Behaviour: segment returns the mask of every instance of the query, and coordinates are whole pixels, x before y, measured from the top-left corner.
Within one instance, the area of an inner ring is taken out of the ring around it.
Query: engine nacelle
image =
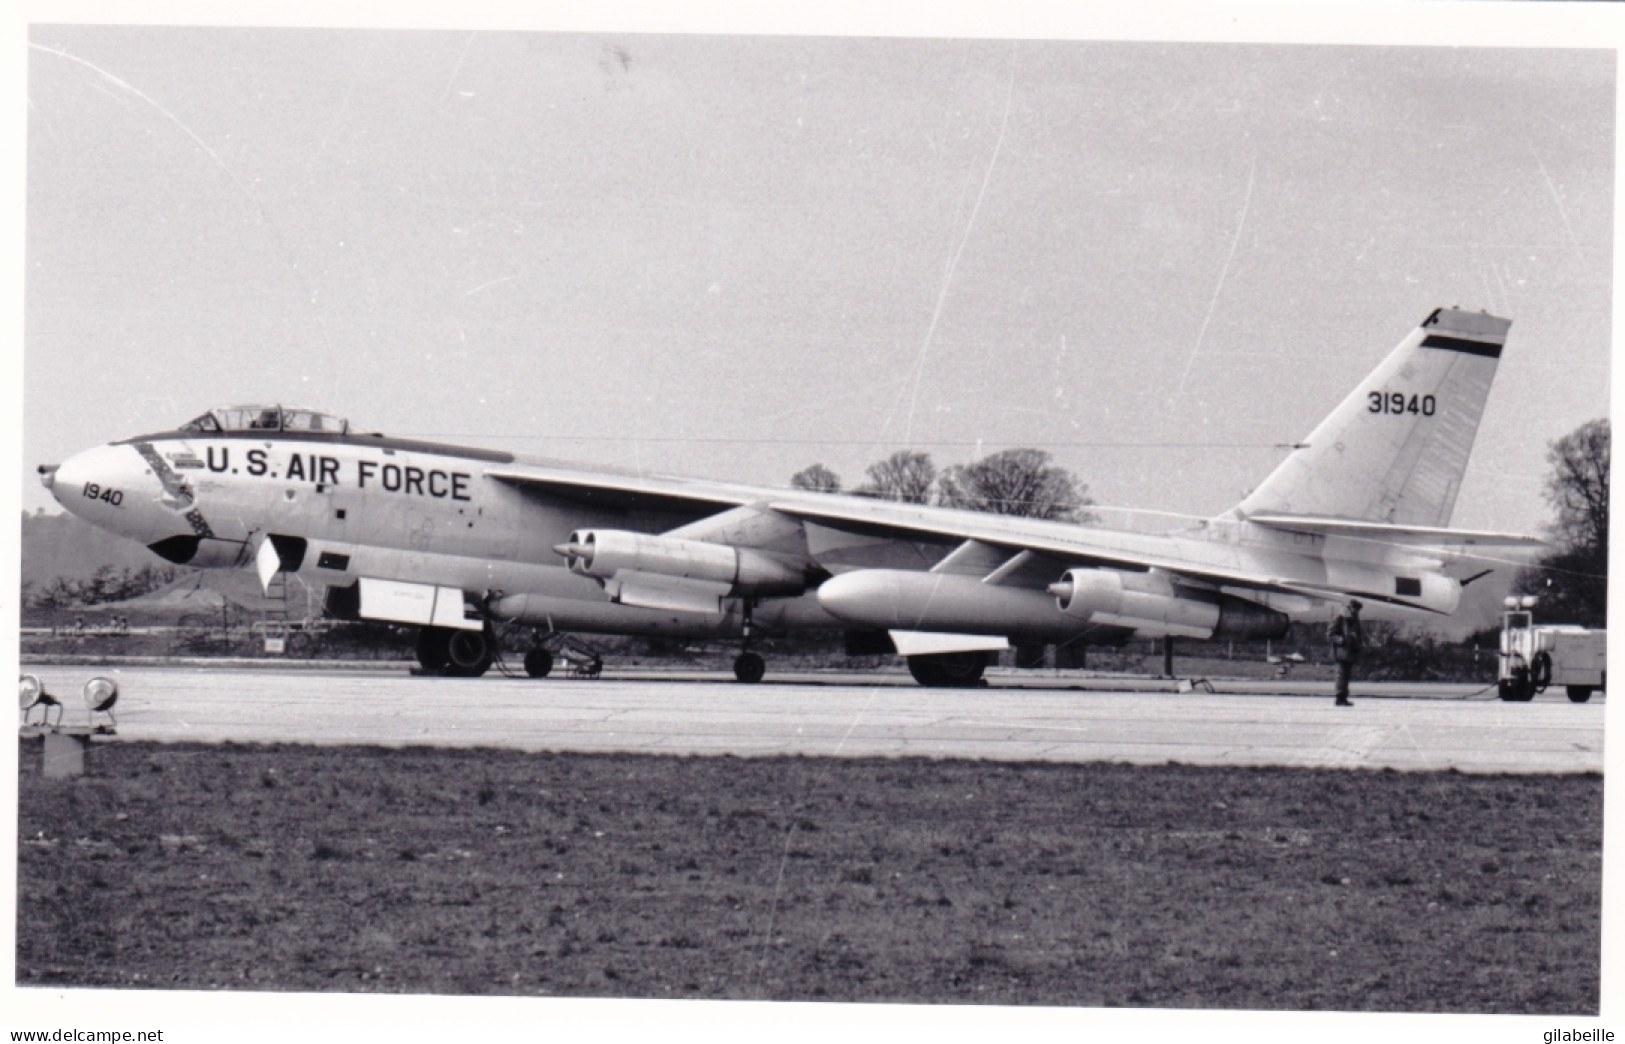
[[[806,589],[806,577],[801,569],[750,548],[627,531],[607,530],[573,531],[569,542],[554,549],[567,558],[572,572],[608,582],[621,573],[646,574],[729,585],[728,595],[794,595]]]
[[[1281,637],[1286,633],[1290,619],[1284,614],[1244,600],[1215,594],[1209,597],[1177,588],[1164,572],[1133,573],[1107,569],[1073,569],[1049,588],[1062,612],[1096,623],[1200,639],[1251,640]]]

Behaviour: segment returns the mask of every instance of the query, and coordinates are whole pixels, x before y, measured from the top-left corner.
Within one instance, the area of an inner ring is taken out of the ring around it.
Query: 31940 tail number
[[[1368,395],[1368,412],[1393,415],[1404,414],[1418,414],[1424,416],[1434,416],[1436,408],[1435,396],[1431,395],[1419,395],[1413,394],[1408,397],[1403,392],[1393,392],[1371,391]]]
[[[82,491],[85,498],[104,502],[116,507],[121,506],[123,494],[121,490],[101,487],[96,483],[86,483]]]

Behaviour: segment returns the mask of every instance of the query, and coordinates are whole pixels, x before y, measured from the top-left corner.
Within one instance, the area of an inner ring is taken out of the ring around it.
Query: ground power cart
[[[1606,631],[1570,625],[1535,625],[1533,619],[1534,597],[1506,598],[1499,648],[1498,690],[1503,701],[1526,702],[1553,684],[1562,686],[1571,702],[1585,703],[1595,691],[1606,689]]]

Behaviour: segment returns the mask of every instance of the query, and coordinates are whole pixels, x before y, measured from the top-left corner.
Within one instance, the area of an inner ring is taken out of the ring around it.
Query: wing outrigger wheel
[[[752,652],[743,652],[734,660],[733,669],[737,680],[742,683],[749,684],[755,684],[761,681],[765,674],[765,662],[761,656]]]

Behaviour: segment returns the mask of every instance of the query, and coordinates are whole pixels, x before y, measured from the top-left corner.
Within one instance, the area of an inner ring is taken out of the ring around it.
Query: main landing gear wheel
[[[970,687],[976,685],[982,678],[986,663],[986,655],[980,652],[960,652],[912,656],[908,658],[909,671],[918,683],[927,687]]]
[[[447,642],[450,633],[446,629],[426,627],[420,630],[417,643],[417,656],[424,673],[437,674],[443,672],[448,663]]]
[[[1575,703],[1586,703],[1590,698],[1594,688],[1589,686],[1570,685],[1566,687],[1566,693],[1569,700]]]
[[[735,659],[733,667],[736,678],[740,683],[753,684],[760,682],[765,674],[765,663],[762,657],[752,652],[743,652]]]
[[[446,655],[444,674],[453,677],[479,677],[488,670],[495,658],[495,644],[489,631],[453,630],[448,633],[445,643]]]

